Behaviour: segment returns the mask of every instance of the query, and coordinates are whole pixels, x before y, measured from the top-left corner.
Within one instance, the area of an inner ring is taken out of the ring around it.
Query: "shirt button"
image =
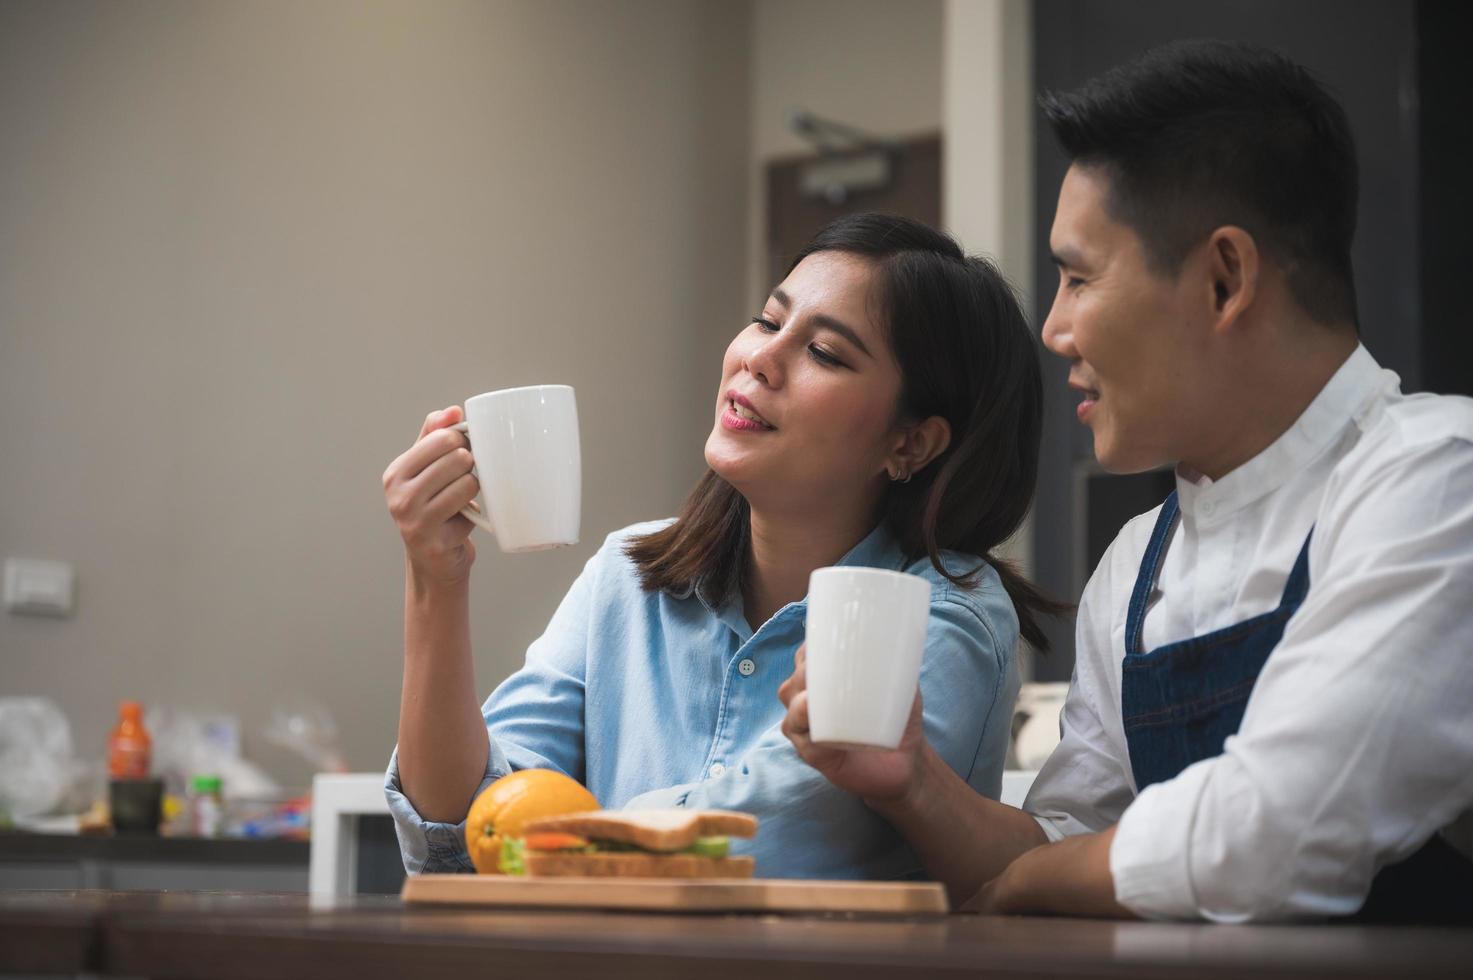
[[[1204,515],[1210,516],[1216,511],[1216,505],[1209,501],[1201,504],[1201,509]]]
[[[709,774],[711,778],[718,778],[724,775],[726,768],[722,763],[716,763],[711,766],[709,770]]]
[[[756,666],[753,660],[747,658],[740,661],[738,665],[738,670],[742,676],[750,676],[755,672]]]

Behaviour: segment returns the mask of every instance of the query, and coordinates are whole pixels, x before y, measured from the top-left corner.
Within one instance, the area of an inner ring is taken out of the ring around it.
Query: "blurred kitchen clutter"
[[[0,697],[0,826],[54,833],[129,831],[177,836],[306,837],[311,804],[306,794],[285,790],[267,771],[244,756],[240,721],[232,715],[153,704],[146,711],[138,701],[121,702],[118,722],[104,747],[78,754],[67,718],[55,703],[45,698]],[[346,772],[334,720],[323,706],[302,695],[290,695],[274,707],[260,735],[267,742],[302,758],[316,771]]]

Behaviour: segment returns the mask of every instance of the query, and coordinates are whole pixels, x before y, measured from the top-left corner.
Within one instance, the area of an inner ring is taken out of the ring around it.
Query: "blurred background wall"
[[[81,753],[99,755],[121,697],[239,714],[249,754],[290,784],[306,785],[305,768],[255,737],[276,702],[308,695],[332,711],[354,769],[381,769],[395,738],[401,663],[403,553],[383,501],[380,473],[414,438],[427,412],[488,389],[543,381],[574,384],[580,401],[585,474],[582,545],[560,553],[507,557],[481,537],[472,614],[479,686],[487,691],[518,664],[585,560],[611,529],[673,512],[703,467],[699,451],[712,420],[720,351],[750,313],[745,281],[750,50],[748,6],[711,0],[424,2],[319,2],[3,2],[0,17],[0,556],[66,560],[77,566],[78,604],[71,620],[0,615],[0,694],[44,694],[66,709]]]

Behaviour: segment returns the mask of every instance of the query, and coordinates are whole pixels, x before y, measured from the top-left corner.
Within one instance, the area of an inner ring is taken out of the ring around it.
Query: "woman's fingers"
[[[791,696],[786,713],[780,727],[783,734],[792,743],[800,758],[808,761],[813,748],[809,732],[807,701],[806,690]]]
[[[421,507],[426,506],[455,482],[472,473],[473,459],[468,449],[457,447],[432,462],[416,477],[407,484],[406,488]]]
[[[786,718],[787,731],[803,736],[806,741],[810,732],[809,725],[808,696],[806,691],[800,691],[792,698]]]
[[[384,474],[384,492],[390,513],[403,530],[420,522],[425,505],[451,482],[470,470],[470,454],[460,433],[448,429],[428,435],[395,461]]]
[[[440,428],[452,426],[463,420],[463,410],[458,406],[453,405],[443,409],[434,411],[428,414],[415,441],[417,442],[430,432]]]
[[[476,496],[480,486],[472,472],[473,462],[465,435],[454,428],[465,415],[457,405],[428,414],[413,445],[390,464],[383,475],[384,491],[389,510],[404,541],[407,557],[416,574],[431,580],[464,580],[475,558],[475,549],[469,539],[473,524],[457,513]]]
[[[393,461],[384,476],[385,486],[387,490],[395,483],[405,483],[415,479],[437,460],[460,449],[464,449],[469,453],[469,444],[463,433],[451,428],[442,428],[429,432]]]
[[[384,483],[386,491],[396,482],[402,483],[417,477],[429,464],[451,450],[468,444],[464,436],[452,427],[461,421],[463,414],[459,406],[452,406],[428,414],[412,446],[397,457],[384,472]]]
[[[778,692],[779,699],[785,705],[789,705],[793,697],[798,693],[806,690],[806,677],[804,645],[800,645],[795,654],[795,668],[793,674],[780,685]]]
[[[456,517],[462,509],[473,503],[475,497],[479,492],[480,486],[475,476],[467,471],[440,490],[425,506],[424,516],[427,523],[443,523]],[[466,525],[467,534],[473,525],[467,520],[461,517],[460,521]]]

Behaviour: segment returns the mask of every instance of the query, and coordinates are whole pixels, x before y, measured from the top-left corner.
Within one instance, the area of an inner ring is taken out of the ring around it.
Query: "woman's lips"
[[[738,414],[733,404],[728,400],[720,419],[723,427],[735,431],[764,432],[775,431],[770,427],[757,420],[745,418]]]

